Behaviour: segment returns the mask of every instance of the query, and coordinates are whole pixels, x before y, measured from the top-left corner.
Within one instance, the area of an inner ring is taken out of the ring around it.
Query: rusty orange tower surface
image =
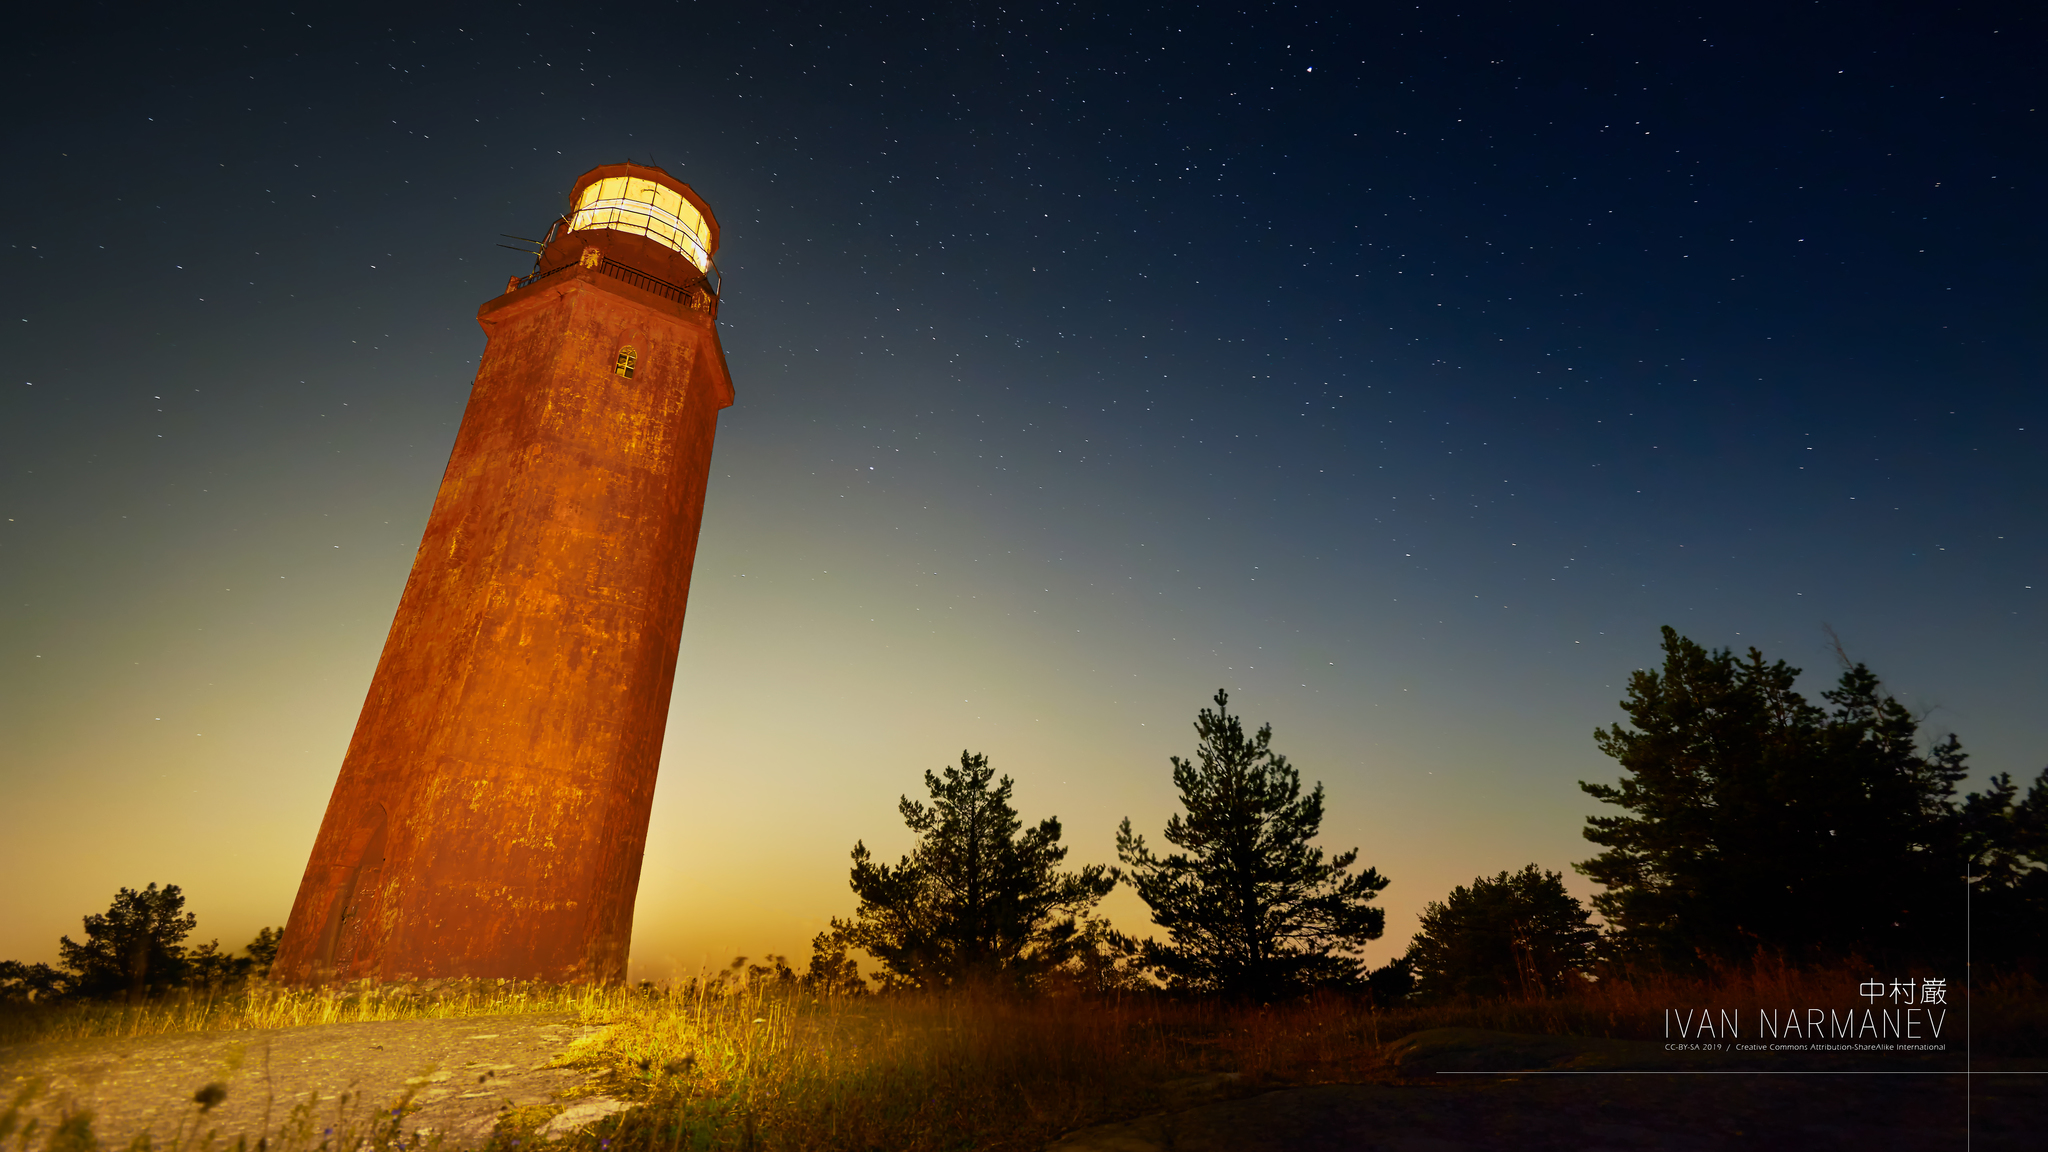
[[[718,224],[697,193],[659,168],[622,164],[594,168],[573,185],[570,210],[548,231],[536,268],[478,311],[488,341],[444,477],[292,910],[274,973],[285,980],[468,976],[617,981],[625,977],[632,917],[718,416],[734,397],[716,328]]]

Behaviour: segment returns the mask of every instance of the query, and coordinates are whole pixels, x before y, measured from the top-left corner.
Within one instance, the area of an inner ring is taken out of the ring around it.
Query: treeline
[[[181,989],[226,987],[265,975],[276,956],[283,930],[264,927],[238,957],[221,949],[218,939],[189,948],[184,943],[198,925],[196,915],[184,911],[185,897],[177,885],[158,886],[152,882],[144,890],[120,889],[106,912],[83,917],[84,943],[61,936],[59,943],[60,966],[0,960],[0,1002],[44,1002],[67,999],[141,999]]]
[[[854,991],[862,986],[849,952],[859,948],[880,963],[883,988],[1036,987],[1052,980],[1097,989],[1138,986],[1155,977],[1173,986],[1268,998],[1319,985],[1355,985],[1366,977],[1355,954],[1383,932],[1385,913],[1370,902],[1389,882],[1371,867],[1355,871],[1356,849],[1328,857],[1314,844],[1324,815],[1324,791],[1319,783],[1304,794],[1299,774],[1271,745],[1270,725],[1249,736],[1219,691],[1214,708],[1199,710],[1195,759],[1170,758],[1183,811],[1168,818],[1162,836],[1169,851],[1156,853],[1126,818],[1117,836],[1120,867],[1092,865],[1068,872],[1056,817],[1026,829],[1011,804],[1012,780],[995,778],[985,756],[963,751],[959,765],[924,777],[931,804],[901,798],[899,810],[918,842],[895,866],[876,861],[863,843],[855,844],[850,882],[859,907],[815,938],[810,980]],[[1138,941],[1116,931],[1093,910],[1120,881],[1132,885],[1168,939]]]
[[[1988,791],[1956,797],[1966,758],[1954,733],[1921,745],[1920,722],[1864,664],[1849,664],[1817,704],[1793,689],[1800,671],[1751,649],[1743,656],[1703,648],[1666,627],[1663,668],[1635,672],[1622,705],[1630,723],[1595,732],[1597,745],[1624,769],[1619,784],[1580,786],[1623,814],[1589,818],[1585,836],[1605,849],[1579,869],[1607,889],[1593,903],[1608,922],[1608,942],[1618,956],[1668,965],[1743,958],[1762,948],[1800,959],[1851,954],[1900,964],[1960,962],[1972,937],[1976,962],[2000,966],[2039,964],[2048,926],[2048,769],[2035,779],[2024,798],[2008,773],[1992,777]]]
[[[925,781],[932,803],[900,802],[918,845],[892,867],[855,844],[851,883],[859,908],[816,938],[809,980],[838,987],[860,987],[850,950],[874,956],[883,988],[1071,982],[1098,988],[1160,983],[1170,988],[1269,998],[1316,987],[1369,990],[1376,999],[1553,996],[1615,969],[1695,972],[1766,956],[1803,965],[1857,958],[1894,970],[1974,962],[2006,970],[2038,968],[2048,953],[2048,769],[2022,795],[2009,773],[1991,777],[1989,789],[1957,798],[1966,758],[1954,733],[1922,745],[1920,722],[1865,665],[1849,663],[1816,704],[1794,690],[1800,670],[1750,651],[1708,650],[1665,627],[1662,669],[1635,672],[1622,707],[1628,721],[1595,732],[1595,745],[1622,769],[1617,783],[1579,785],[1618,814],[1588,816],[1583,835],[1604,850],[1574,867],[1604,888],[1587,909],[1565,889],[1562,874],[1533,865],[1476,880],[1427,905],[1417,934],[1398,960],[1368,972],[1358,955],[1384,931],[1384,912],[1370,904],[1389,879],[1357,864],[1356,849],[1328,858],[1314,844],[1325,809],[1321,784],[1303,794],[1299,774],[1271,748],[1270,725],[1248,737],[1222,692],[1196,719],[1196,759],[1170,759],[1182,809],[1167,819],[1161,855],[1124,820],[1117,838],[1119,864],[1064,872],[1056,818],[1025,831],[1010,803],[1012,786],[975,753]],[[1165,939],[1135,942],[1092,913],[1119,881],[1134,887]]]
[[[2038,970],[2048,958],[2048,768],[2022,793],[2008,773],[1958,798],[1966,758],[1954,733],[1923,744],[1920,723],[1865,665],[1849,663],[1816,704],[1794,690],[1800,671],[1756,651],[1708,650],[1665,627],[1662,669],[1634,672],[1621,705],[1627,721],[1595,732],[1595,745],[1620,766],[1619,781],[1579,786],[1618,813],[1588,817],[1582,834],[1603,850],[1574,867],[1604,888],[1587,909],[1565,889],[1562,874],[1535,866],[1477,879],[1428,904],[1405,954],[1375,971],[1362,964],[1363,947],[1383,935],[1386,914],[1372,902],[1390,882],[1352,849],[1329,856],[1317,845],[1326,797],[1273,748],[1270,724],[1248,734],[1222,691],[1197,715],[1194,759],[1169,758],[1181,810],[1167,816],[1157,849],[1125,819],[1117,832],[1117,864],[1068,868],[1056,816],[1027,827],[1012,804],[1013,782],[974,752],[924,780],[928,800],[900,799],[899,810],[917,842],[893,865],[855,843],[849,882],[858,906],[816,937],[808,970],[799,974],[781,957],[728,976],[786,981],[850,995],[869,990],[854,953],[872,957],[883,990],[1165,988],[1270,1000],[1318,987],[1366,992],[1379,1002],[1558,995],[1615,970],[1697,971],[1767,956],[1802,965],[1860,958],[1894,973],[1973,962],[2005,970]],[[0,998],[137,996],[263,974],[282,934],[267,928],[238,956],[182,945],[196,924],[176,886],[121,891],[106,914],[85,917],[86,942],[60,941],[61,967],[0,963]],[[1095,909],[1122,882],[1146,903],[1159,936],[1141,941],[1114,929]]]

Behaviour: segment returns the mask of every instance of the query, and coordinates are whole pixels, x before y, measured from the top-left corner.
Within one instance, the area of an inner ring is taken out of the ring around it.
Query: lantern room
[[[717,225],[707,205],[689,187],[658,168],[629,164],[605,165],[586,173],[571,193],[572,208],[566,226],[572,232],[600,229],[644,236],[684,256],[700,271],[709,272],[717,246]]]

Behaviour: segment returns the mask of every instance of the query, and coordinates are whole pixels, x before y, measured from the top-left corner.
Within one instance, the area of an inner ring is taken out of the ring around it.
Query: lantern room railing
[[[683,285],[676,285],[605,257],[594,263],[574,261],[512,279],[507,288],[507,292],[526,287],[573,268],[585,267],[622,281],[642,290],[674,301],[700,311],[710,312],[715,310],[720,285],[715,264],[704,276]]]

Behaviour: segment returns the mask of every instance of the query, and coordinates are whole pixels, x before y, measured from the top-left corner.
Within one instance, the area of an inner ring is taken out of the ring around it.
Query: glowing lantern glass
[[[711,268],[705,238],[709,231],[700,212],[679,193],[652,180],[629,176],[597,179],[581,191],[570,222],[570,230],[607,229],[644,235],[684,255],[702,271]]]

